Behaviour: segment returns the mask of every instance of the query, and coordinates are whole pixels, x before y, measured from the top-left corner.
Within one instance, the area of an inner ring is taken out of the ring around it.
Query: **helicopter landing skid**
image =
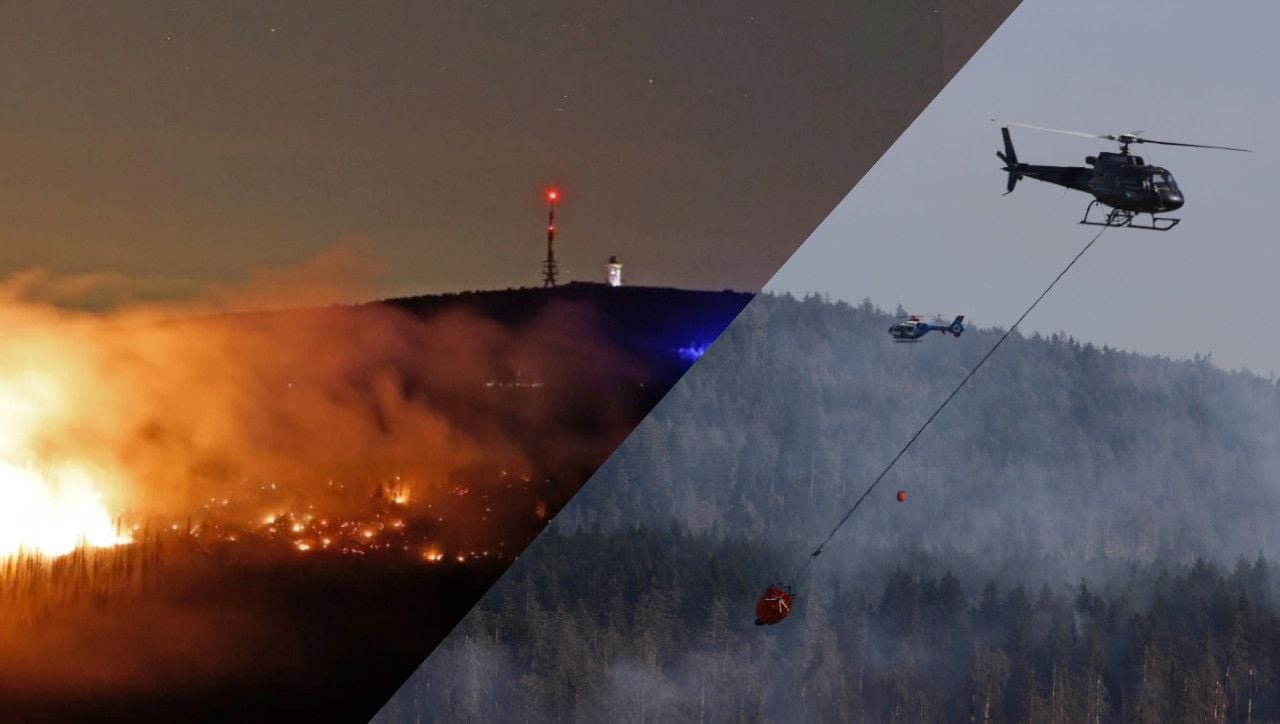
[[[1149,224],[1134,223],[1139,215],[1138,212],[1114,208],[1106,212],[1105,217],[1101,220],[1090,220],[1090,214],[1095,206],[1101,203],[1095,199],[1087,208],[1086,213],[1080,224],[1109,227],[1123,227],[1148,230],[1163,231],[1168,231],[1178,224],[1181,220],[1176,218],[1166,217],[1158,217],[1153,214],[1149,215],[1151,220]]]

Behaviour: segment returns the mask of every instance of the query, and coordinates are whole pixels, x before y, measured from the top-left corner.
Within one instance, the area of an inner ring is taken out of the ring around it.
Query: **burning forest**
[[[467,306],[437,299],[428,310],[392,303],[292,311],[176,315],[166,309],[86,316],[10,300],[0,312],[0,543],[0,701],[20,718],[129,717],[140,709],[186,720],[226,717],[225,701],[250,702],[254,711],[236,717],[270,719],[316,712],[368,717],[542,528],[674,381],[669,360],[619,339],[608,299],[563,298],[546,291],[533,308],[520,298],[518,317]],[[750,297],[707,294],[693,316],[722,329]],[[649,326],[690,316],[691,306],[661,301],[670,290],[629,291],[631,307],[647,293]]]

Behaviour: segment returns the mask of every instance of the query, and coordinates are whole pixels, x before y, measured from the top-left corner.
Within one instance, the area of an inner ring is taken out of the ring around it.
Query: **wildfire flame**
[[[64,383],[74,351],[52,345],[44,350],[36,337],[15,333],[15,339],[7,339],[0,360],[0,560],[21,554],[55,558],[72,552],[81,546],[108,547],[130,542],[130,536],[119,532],[102,498],[101,476],[92,473],[89,466],[69,461],[37,466],[27,461],[42,459],[37,453],[39,433],[47,425],[56,424],[69,408],[72,394]]]
[[[108,547],[130,542],[130,536],[118,532],[111,516],[100,498],[95,481],[86,469],[72,465],[40,469],[20,466],[0,461],[0,559],[24,553],[49,557],[61,556],[72,552],[81,546]]]

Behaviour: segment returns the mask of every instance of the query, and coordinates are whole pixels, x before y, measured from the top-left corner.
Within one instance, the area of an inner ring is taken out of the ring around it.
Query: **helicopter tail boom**
[[[1006,164],[1005,169],[1008,173],[1007,187],[1006,194],[1011,193],[1014,189],[1018,180],[1022,179],[1022,174],[1018,173],[1019,163],[1012,142],[1008,127],[1002,127],[1002,132],[1004,147],[1004,152],[997,152],[997,156]]]

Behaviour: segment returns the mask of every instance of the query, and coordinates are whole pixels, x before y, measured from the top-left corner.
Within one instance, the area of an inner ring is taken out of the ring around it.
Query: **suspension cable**
[[[866,490],[855,502],[826,537],[807,558],[793,579],[798,579],[808,568],[813,561],[881,481],[886,476],[933,421],[1014,331],[1101,236],[1108,227],[1102,227],[1097,233],[1071,260],[1035,300],[966,375],[875,478]]]

